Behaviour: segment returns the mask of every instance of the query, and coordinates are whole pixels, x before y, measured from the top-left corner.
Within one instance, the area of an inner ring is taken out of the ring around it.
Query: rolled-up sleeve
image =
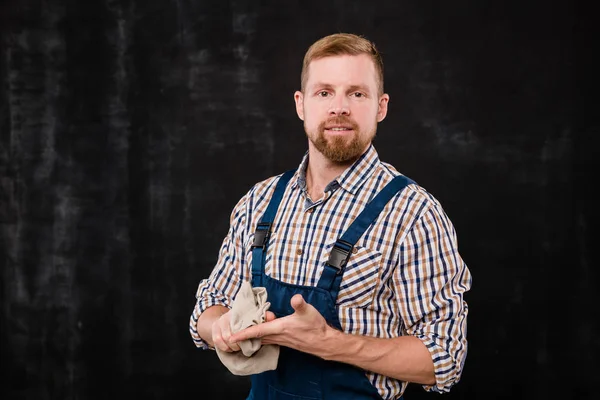
[[[215,305],[219,305],[231,308],[232,300],[239,290],[244,277],[246,262],[244,254],[245,228],[246,220],[245,215],[247,195],[238,202],[231,214],[229,231],[221,246],[217,262],[208,278],[200,281],[196,294],[196,302],[189,321],[189,330],[194,343],[198,348],[205,349],[209,348],[206,342],[202,340],[197,331],[197,322],[200,315],[208,308]]]
[[[396,291],[404,325],[404,334],[415,336],[423,342],[429,351],[433,360],[436,383],[432,385],[423,385],[425,390],[443,393],[449,391],[452,386],[460,380],[467,352],[466,328],[468,307],[462,295],[471,288],[471,273],[459,254],[455,229],[438,202],[430,206],[420,217],[405,238],[399,249],[399,262],[394,279]]]

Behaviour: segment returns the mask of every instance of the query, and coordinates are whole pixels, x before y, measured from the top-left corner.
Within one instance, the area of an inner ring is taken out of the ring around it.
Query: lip
[[[352,128],[348,128],[344,130],[334,130],[330,128],[324,128],[324,133],[329,136],[336,137],[342,137],[349,136],[353,135],[354,131]]]

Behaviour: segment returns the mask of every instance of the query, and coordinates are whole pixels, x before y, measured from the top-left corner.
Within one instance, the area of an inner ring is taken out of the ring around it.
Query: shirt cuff
[[[199,335],[197,331],[197,322],[200,315],[208,308],[215,305],[220,305],[226,307],[230,309],[230,305],[224,300],[220,300],[213,298],[205,298],[197,301],[193,311],[190,317],[189,324],[189,331],[193,341],[196,347],[205,350],[214,350],[214,347],[208,345],[208,343],[202,339]]]
[[[425,390],[429,392],[445,393],[449,392],[452,386],[456,383],[457,369],[458,367],[455,361],[446,351],[430,338],[424,335],[417,335],[414,336],[421,340],[429,351],[434,365],[434,371],[436,383],[433,385],[421,385]]]

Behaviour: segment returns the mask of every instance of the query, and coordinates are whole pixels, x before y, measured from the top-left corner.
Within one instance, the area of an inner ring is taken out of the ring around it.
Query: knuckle
[[[223,343],[223,340],[221,335],[219,334],[213,334],[213,344],[214,342],[216,346],[217,343]]]
[[[220,350],[225,350],[226,347],[223,342],[220,338],[216,338],[213,340],[214,346],[214,347],[219,349]]]
[[[217,342],[215,342],[215,347],[222,351],[227,352],[232,352],[231,348],[223,341],[221,340]]]

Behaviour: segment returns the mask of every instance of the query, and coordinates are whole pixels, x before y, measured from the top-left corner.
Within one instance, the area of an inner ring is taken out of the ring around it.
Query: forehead
[[[355,55],[357,56],[350,55],[330,56],[321,58],[314,60],[309,64],[306,85],[309,88],[317,84],[327,84],[333,86],[365,86],[375,91],[377,87],[377,76],[374,62],[367,54]]]

